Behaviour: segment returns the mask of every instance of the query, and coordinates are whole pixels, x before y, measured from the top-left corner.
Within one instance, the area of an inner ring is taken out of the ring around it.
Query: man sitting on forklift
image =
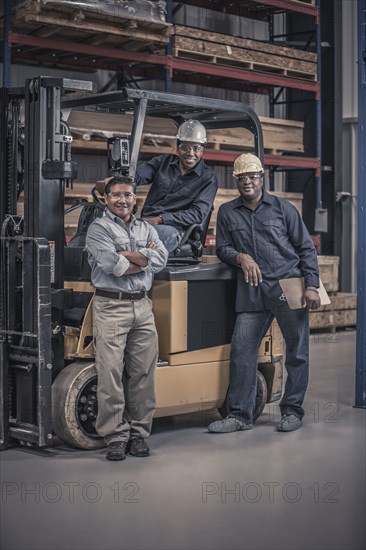
[[[210,214],[217,190],[218,184],[216,175],[205,163],[202,158],[205,144],[207,140],[205,127],[198,120],[188,120],[179,126],[177,137],[177,155],[171,154],[160,155],[138,165],[136,173],[136,184],[151,184],[141,215],[143,219],[153,225],[169,253],[177,249],[186,230],[193,224],[202,224]]]

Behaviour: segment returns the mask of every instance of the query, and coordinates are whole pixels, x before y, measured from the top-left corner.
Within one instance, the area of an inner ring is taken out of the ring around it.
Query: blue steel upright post
[[[169,66],[164,68],[165,74],[165,92],[172,92],[172,80],[170,72],[171,72],[171,68]],[[166,0],[166,19],[168,23],[173,23],[173,0]],[[168,43],[166,47],[166,56],[168,60],[172,54],[172,39],[170,36]]]
[[[366,97],[366,0],[358,0],[358,7],[358,119],[358,216],[357,247],[357,327],[356,354],[356,378],[355,407],[366,408],[366,218]]]
[[[321,94],[321,87],[320,85],[318,94],[315,101],[316,109],[316,155],[319,159],[320,166],[318,175],[315,176],[316,209],[322,209],[322,117]],[[317,0],[316,5],[318,9],[316,23],[316,39],[317,61],[317,79],[318,83],[321,83],[321,65],[322,49],[321,36],[320,13],[320,1]]]
[[[11,27],[12,1],[13,0],[5,0],[4,11],[3,49],[3,66],[2,75],[3,73],[2,85],[5,87],[9,87],[11,84],[10,80],[11,78],[11,51],[8,40],[8,37]]]

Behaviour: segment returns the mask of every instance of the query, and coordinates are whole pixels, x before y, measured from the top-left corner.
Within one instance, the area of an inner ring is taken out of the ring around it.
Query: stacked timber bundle
[[[99,149],[106,150],[105,138],[116,136],[129,136],[132,128],[132,115],[120,115],[73,110],[67,120],[74,137],[73,150]],[[303,136],[304,122],[264,117],[259,117],[262,125],[264,140],[264,148],[266,152],[304,152]],[[147,117],[144,128],[143,145],[141,150],[143,154],[157,155],[163,153],[170,153],[175,151],[177,127],[171,120],[153,117]],[[223,150],[237,150],[241,153],[243,149],[253,150],[254,145],[253,133],[243,128],[234,128],[232,129],[209,130],[207,134],[208,139],[207,148]]]
[[[173,39],[173,54],[177,57],[221,65],[232,66],[258,72],[265,72],[271,75],[278,75],[298,79],[304,79],[312,81],[317,81],[317,54],[287,47],[272,43],[243,38],[187,27],[175,25]]]
[[[310,311],[310,327],[313,331],[320,330],[326,330],[334,333],[337,328],[353,327],[356,326],[356,294],[352,293],[348,293],[338,292],[339,286],[339,262],[340,258],[337,256],[318,256],[318,261],[320,277],[329,295],[331,302],[329,305],[321,306],[318,310]]]

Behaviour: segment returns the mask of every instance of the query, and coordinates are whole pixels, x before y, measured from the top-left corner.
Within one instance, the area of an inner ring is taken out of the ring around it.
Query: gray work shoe
[[[253,423],[247,420],[231,416],[229,416],[224,419],[212,422],[208,427],[208,431],[214,433],[228,433],[236,431],[245,430],[249,430],[253,427]]]
[[[301,427],[302,423],[301,419],[297,416],[292,414],[290,415],[286,415],[282,416],[279,424],[277,428],[279,430],[277,431],[286,432],[290,432],[298,429]]]

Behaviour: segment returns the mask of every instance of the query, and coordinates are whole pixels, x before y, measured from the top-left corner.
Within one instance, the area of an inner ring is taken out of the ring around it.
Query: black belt
[[[135,301],[143,299],[146,295],[146,291],[130,292],[113,292],[97,289],[96,288],[95,294],[98,296],[121,300],[126,300]]]

